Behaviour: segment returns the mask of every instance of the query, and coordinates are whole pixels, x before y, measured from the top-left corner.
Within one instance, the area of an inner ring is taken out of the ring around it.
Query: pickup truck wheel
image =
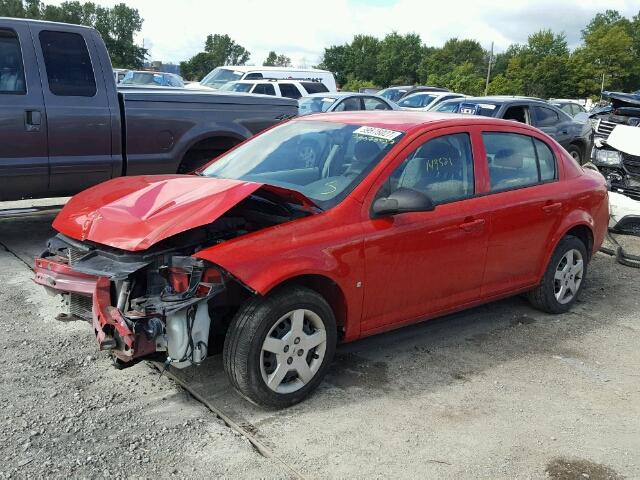
[[[583,161],[582,160],[582,152],[581,148],[577,145],[573,144],[567,147],[567,152],[577,161],[579,165],[582,165]]]
[[[258,405],[281,408],[298,403],[317,387],[328,369],[334,354],[337,339],[335,318],[332,310],[323,297],[314,291],[303,287],[291,287],[276,292],[266,297],[256,297],[247,302],[238,312],[231,324],[225,340],[223,355],[224,368],[235,388],[246,398]]]
[[[555,314],[567,312],[576,300],[583,285],[587,270],[587,252],[584,243],[576,237],[567,234],[559,243],[550,261],[539,287],[528,293],[528,299],[533,306],[542,311]]]

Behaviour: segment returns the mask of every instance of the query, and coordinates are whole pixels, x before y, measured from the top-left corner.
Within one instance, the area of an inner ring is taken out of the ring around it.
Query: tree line
[[[581,98],[598,95],[602,86],[607,90],[634,91],[640,89],[640,12],[631,18],[624,17],[615,9],[596,14],[581,32],[581,44],[571,51],[563,33],[541,30],[529,36],[526,44],[514,44],[493,57],[477,40],[452,38],[441,47],[426,46],[417,33],[400,34],[395,31],[381,38],[369,35],[355,35],[351,42],[325,48],[318,67],[332,71],[343,90],[356,90],[362,87],[384,87],[394,84],[425,84],[444,87],[471,95],[482,95],[485,91],[487,71],[492,62],[487,93],[536,96],[544,98],[557,97]],[[92,26],[98,30],[104,39],[114,67],[141,68],[148,52],[134,43],[134,35],[141,31],[143,21],[138,11],[121,3],[110,8],[99,6],[92,2],[66,1],[57,6],[44,4],[41,0],[0,0],[0,16],[40,19]],[[203,50],[180,64],[181,75],[188,80],[199,80],[218,65],[245,65],[250,60],[250,52],[226,34],[211,34],[206,37]],[[291,59],[272,50],[262,65],[291,67]]]
[[[404,85],[417,83],[443,87],[471,95],[481,95],[485,92],[487,72],[490,60],[492,69],[488,89],[488,94],[508,94],[533,96],[545,98],[554,97],[582,98],[599,95],[603,82],[605,90],[633,91],[640,89],[640,14],[628,19],[613,9],[596,15],[581,32],[581,44],[571,52],[564,34],[541,30],[529,36],[526,44],[515,44],[493,57],[476,40],[452,38],[439,48],[424,45],[419,35],[412,33],[404,35],[393,32],[381,39],[368,35],[355,35],[350,43],[326,47],[319,67],[335,72],[338,83],[346,90],[356,90],[362,87],[384,87],[394,84]]]
[[[58,6],[45,4],[39,0],[0,0],[0,17],[27,18],[76,24],[94,27],[101,34],[110,55],[113,66],[117,68],[139,68],[143,66],[147,51],[143,48],[136,45],[134,41],[134,35],[141,30],[143,21],[137,10],[129,7],[123,3],[118,4],[110,8],[99,6],[92,2],[68,1],[62,3]]]

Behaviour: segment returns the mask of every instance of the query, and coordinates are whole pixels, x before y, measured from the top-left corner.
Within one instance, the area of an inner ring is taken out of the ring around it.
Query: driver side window
[[[474,193],[474,182],[473,159],[470,138],[467,133],[459,133],[434,138],[428,141],[409,154],[403,162],[392,174],[379,193],[378,197],[387,196],[401,188],[417,190],[427,195],[436,205],[472,197]]]

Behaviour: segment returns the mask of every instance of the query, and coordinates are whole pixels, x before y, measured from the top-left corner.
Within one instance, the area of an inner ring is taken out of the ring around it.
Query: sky
[[[270,50],[289,56],[295,66],[308,67],[318,64],[325,47],[349,42],[355,34],[370,34],[381,38],[394,30],[400,33],[418,33],[427,46],[440,46],[451,37],[475,39],[489,50],[492,40],[498,53],[513,43],[525,43],[528,35],[542,29],[564,32],[572,48],[580,43],[580,31],[595,14],[607,8],[616,10],[628,17],[639,14],[640,6],[638,0],[483,0],[450,0],[435,2],[419,0],[213,0],[94,0],[98,4],[109,6],[122,2],[139,11],[144,21],[142,31],[136,41],[150,50],[150,59],[176,63],[202,51],[206,36],[213,33],[228,34],[231,38],[251,52],[250,64],[261,65]],[[45,0],[45,3],[61,3],[62,0]]]

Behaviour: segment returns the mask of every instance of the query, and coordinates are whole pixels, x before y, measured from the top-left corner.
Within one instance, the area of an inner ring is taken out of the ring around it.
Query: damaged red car
[[[100,349],[110,351],[118,366],[129,366],[142,359],[156,359],[178,368],[199,364],[212,354],[222,352],[225,369],[234,388],[256,404],[283,407],[299,402],[317,386],[329,368],[337,344],[524,292],[535,307],[558,314],[569,310],[584,284],[588,261],[604,240],[608,219],[606,183],[601,174],[581,167],[550,137],[528,125],[489,118],[413,112],[354,112],[313,115],[286,122],[238,146],[191,175],[144,176],[115,179],[82,192],[71,199],[53,222],[58,234],[49,241],[46,252],[36,260],[36,282],[65,297],[69,307],[63,318],[87,320],[92,326]]]

